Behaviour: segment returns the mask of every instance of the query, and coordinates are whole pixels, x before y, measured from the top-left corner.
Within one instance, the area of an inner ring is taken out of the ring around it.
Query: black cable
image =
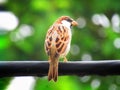
[[[120,61],[118,60],[107,60],[105,61],[70,61],[72,62],[68,61],[67,63],[61,62],[59,62],[59,75],[76,75],[80,76],[87,75],[98,75],[102,76],[107,75],[120,75]],[[36,76],[40,77],[45,76],[47,75],[48,71],[49,64],[48,61],[0,61],[0,77],[5,77],[22,76]]]

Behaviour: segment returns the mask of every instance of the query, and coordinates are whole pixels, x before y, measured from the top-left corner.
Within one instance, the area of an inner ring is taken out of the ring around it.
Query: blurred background
[[[48,29],[57,18],[63,15],[67,15],[73,18],[79,23],[78,27],[74,27],[72,31],[73,33],[70,52],[67,57],[69,61],[94,60],[96,61],[101,60],[109,60],[114,59],[112,60],[120,59],[120,4],[120,0],[89,0],[91,1],[85,0],[0,0],[0,61],[16,61],[21,60],[25,61],[40,60],[47,60],[48,58],[44,50],[44,42],[46,33]],[[120,76],[108,76],[104,77],[96,76],[85,76],[81,77],[73,76],[60,76],[57,83],[52,82],[48,82],[47,77],[43,77],[36,79],[32,77],[26,77],[0,78],[0,90],[74,90],[120,90]]]

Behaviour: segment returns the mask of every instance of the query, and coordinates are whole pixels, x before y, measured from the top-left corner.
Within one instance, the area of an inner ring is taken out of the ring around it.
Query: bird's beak
[[[72,26],[77,26],[79,24],[75,21],[72,21]]]

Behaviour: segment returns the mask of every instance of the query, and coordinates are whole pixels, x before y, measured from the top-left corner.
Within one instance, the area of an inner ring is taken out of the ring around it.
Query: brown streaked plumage
[[[64,58],[64,61],[67,61],[66,56],[68,53],[70,49],[71,37],[72,33],[71,32],[71,28],[69,27],[74,26],[78,25],[77,24],[77,22],[73,20],[73,19],[68,16],[60,16],[62,17],[58,18],[48,31],[46,36],[45,43],[45,50],[49,57],[49,65],[48,78],[49,82],[52,78],[55,81],[57,81],[58,73],[58,66],[59,58],[62,57]]]

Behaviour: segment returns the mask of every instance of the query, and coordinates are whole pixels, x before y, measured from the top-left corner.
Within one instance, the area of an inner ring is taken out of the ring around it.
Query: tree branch
[[[59,75],[76,75],[80,76],[87,75],[102,75],[100,76],[105,75],[120,75],[120,61],[118,60],[107,60],[105,61],[73,61],[69,62],[69,61],[66,63],[63,62],[59,62]],[[39,76],[37,77],[46,76],[48,72],[48,70],[49,65],[48,61],[0,61],[0,77],[5,77],[22,76]]]

